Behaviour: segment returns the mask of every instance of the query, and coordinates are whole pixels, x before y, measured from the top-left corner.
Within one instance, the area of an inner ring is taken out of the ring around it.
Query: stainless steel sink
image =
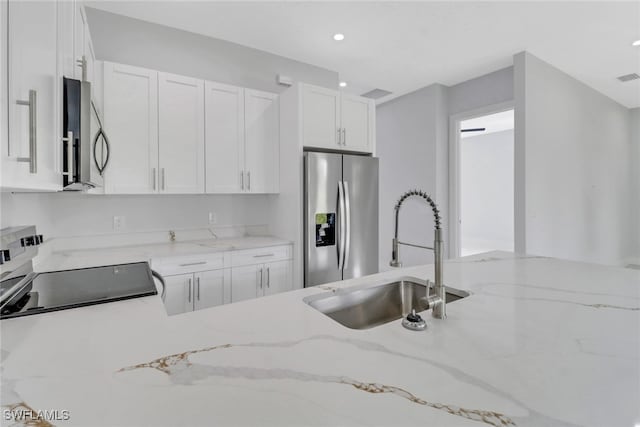
[[[427,302],[422,298],[426,296],[426,287],[423,281],[413,278],[403,278],[405,279],[366,288],[337,290],[330,294],[320,294],[305,298],[304,301],[311,306],[344,326],[353,329],[367,329],[405,317],[413,308],[418,312],[427,309]],[[446,286],[446,303],[451,303],[469,296],[468,292]]]

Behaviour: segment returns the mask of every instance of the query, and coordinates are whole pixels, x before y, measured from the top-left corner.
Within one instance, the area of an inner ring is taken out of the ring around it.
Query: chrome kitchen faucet
[[[427,292],[426,299],[432,311],[433,318],[444,319],[446,316],[446,291],[442,280],[443,260],[443,248],[444,244],[442,239],[441,218],[437,206],[430,196],[424,192],[419,190],[411,190],[402,195],[395,206],[395,222],[392,255],[390,266],[395,267],[401,267],[402,264],[399,260],[399,245],[404,245],[432,250],[434,251],[435,277],[434,296],[430,296],[431,281],[427,280]],[[433,247],[429,247],[410,243],[401,242],[398,238],[399,216],[400,209],[404,201],[408,198],[413,196],[421,197],[428,202],[433,212],[435,224],[434,237],[434,243]]]

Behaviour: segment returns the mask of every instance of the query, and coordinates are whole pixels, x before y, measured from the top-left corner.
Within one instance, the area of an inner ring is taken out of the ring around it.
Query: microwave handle
[[[73,177],[74,151],[73,149],[74,139],[72,130],[67,132],[67,137],[62,137],[62,141],[67,143],[67,172],[63,172],[63,175],[68,175],[68,182],[71,183],[74,181]]]

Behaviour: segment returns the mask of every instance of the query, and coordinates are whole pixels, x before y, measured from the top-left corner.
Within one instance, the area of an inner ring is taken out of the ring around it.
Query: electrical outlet
[[[208,221],[210,225],[218,223],[217,222],[217,216],[215,212],[209,212],[208,217]]]
[[[125,228],[125,217],[123,216],[114,216],[113,219],[113,231],[117,232],[120,231]]]

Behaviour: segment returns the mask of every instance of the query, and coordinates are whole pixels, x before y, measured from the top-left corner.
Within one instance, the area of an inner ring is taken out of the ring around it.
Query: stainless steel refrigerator
[[[373,157],[330,153],[306,152],[304,158],[304,244],[305,251],[304,276],[305,287],[368,275],[378,272],[378,159]]]

